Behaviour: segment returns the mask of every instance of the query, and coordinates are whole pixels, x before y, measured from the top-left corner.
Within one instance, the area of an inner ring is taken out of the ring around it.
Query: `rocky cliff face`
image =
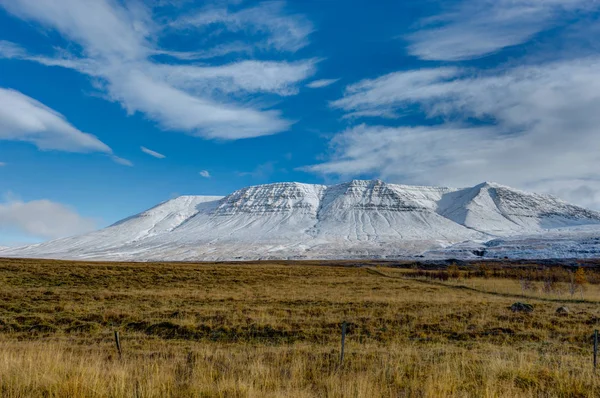
[[[546,234],[550,231],[582,227],[600,229],[600,213],[571,205],[551,196],[527,193],[496,184],[485,183],[469,188],[459,189],[388,184],[380,180],[356,181],[331,186],[290,183],[278,183],[244,188],[224,197],[186,196],[174,199],[94,233],[22,248],[3,250],[3,256],[148,260],[218,260],[272,258],[411,257],[435,250],[437,256],[452,245],[469,241],[480,243],[505,238]]]
[[[221,202],[213,214],[226,216],[242,213],[257,214],[294,212],[302,214],[309,214],[316,215],[323,193],[327,187],[320,185],[314,185],[295,183],[278,183],[266,185],[249,187],[237,191],[227,196]]]

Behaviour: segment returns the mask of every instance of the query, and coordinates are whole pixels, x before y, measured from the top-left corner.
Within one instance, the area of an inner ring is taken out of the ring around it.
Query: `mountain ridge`
[[[541,236],[551,230],[568,230],[583,227],[600,228],[600,213],[570,204],[552,196],[525,192],[499,184],[488,182],[465,188],[433,187],[390,184],[380,180],[353,180],[332,186],[291,182],[276,183],[246,187],[225,196],[200,196],[186,195],[163,202],[147,210],[92,233],[3,251],[2,256],[116,260],[222,260],[276,258],[340,258],[363,257],[409,258],[433,253],[437,256],[450,246],[474,247],[496,239],[505,238],[513,247],[515,236]]]

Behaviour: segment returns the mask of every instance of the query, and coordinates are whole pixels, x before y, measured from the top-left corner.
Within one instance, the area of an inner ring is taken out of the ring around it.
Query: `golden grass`
[[[543,282],[531,282],[533,289],[523,290],[520,281],[511,279],[494,279],[473,278],[469,280],[459,280],[455,284],[471,287],[482,290],[505,294],[522,295],[527,297],[543,299],[545,298],[569,301],[569,300],[578,301],[583,300],[600,302],[600,285],[585,285],[583,295],[578,290],[571,296],[568,283],[556,283],[556,290],[550,293],[543,292]]]
[[[600,385],[592,369],[591,336],[598,323],[598,305],[592,302],[570,302],[568,317],[554,314],[561,302],[530,299],[536,310],[531,314],[513,314],[508,308],[515,298],[463,289],[458,286],[403,279],[400,271],[386,267],[374,271],[366,268],[284,264],[140,264],[76,263],[27,260],[0,260],[0,397],[363,397],[396,396],[439,397],[599,397]],[[476,279],[463,282],[491,292],[496,282],[513,293],[512,281]],[[340,322],[349,322],[345,363],[339,367]],[[113,330],[121,331],[124,358],[119,359],[113,341]]]
[[[461,277],[457,279],[450,279],[442,283],[438,282],[433,284],[452,286],[462,286],[484,292],[523,297],[527,298],[545,300],[554,300],[558,302],[577,302],[584,301],[600,303],[600,285],[586,283],[583,287],[583,295],[580,291],[578,286],[574,294],[570,294],[569,283],[563,282],[555,282],[553,291],[549,292],[544,292],[544,282],[531,281],[531,288],[524,289],[520,280],[516,279],[512,279],[491,277],[487,278],[477,277],[473,277],[467,278]],[[411,270],[387,268],[383,271],[376,270],[383,275],[400,278],[411,273]]]

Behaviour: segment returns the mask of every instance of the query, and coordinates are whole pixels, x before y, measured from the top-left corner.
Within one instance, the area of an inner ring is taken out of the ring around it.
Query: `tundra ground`
[[[406,276],[411,271],[385,267],[317,266],[312,264],[269,264],[95,263],[28,260],[0,260],[0,397],[388,397],[587,397],[600,396],[600,376],[593,372],[591,336],[600,323],[599,286],[587,285],[584,295],[544,294],[531,288],[524,299],[517,280],[472,277],[464,280],[440,281]],[[340,365],[340,323],[348,322],[345,361]],[[508,307],[517,300],[533,304],[533,313],[513,313]],[[122,359],[115,349],[114,330],[121,333]],[[569,307],[569,315],[555,314],[559,306]]]

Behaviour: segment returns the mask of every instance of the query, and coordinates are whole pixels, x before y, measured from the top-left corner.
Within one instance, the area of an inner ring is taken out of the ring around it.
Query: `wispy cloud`
[[[6,166],[6,163],[4,162],[0,162],[0,167],[2,167]]]
[[[348,86],[342,98],[331,102],[332,107],[344,110],[351,116],[375,116],[391,118],[396,118],[400,116],[398,111],[410,103],[435,96],[438,92],[443,95],[445,90],[440,91],[440,87],[450,87],[455,84],[453,80],[466,72],[462,69],[450,67],[433,69],[425,69],[392,73],[373,79],[364,80]]]
[[[569,13],[600,8],[600,4],[594,1],[584,0],[462,0],[444,13],[423,21],[423,27],[405,38],[409,41],[409,53],[425,60],[434,60],[457,61],[478,58],[508,47],[524,43],[540,32],[556,25],[569,18]]]
[[[275,167],[278,162],[272,161],[258,165],[253,171],[238,172],[237,174],[241,177],[250,177],[254,179],[263,179],[261,180],[267,179],[275,173],[276,169]]]
[[[13,90],[0,88],[0,140],[25,141],[33,143],[41,150],[56,150],[87,153],[92,152],[100,152],[112,154],[112,149],[92,135],[82,132],[69,123],[64,116],[30,97]]]
[[[94,220],[81,216],[74,210],[61,204],[48,200],[35,200],[27,202],[17,199],[10,195],[2,202],[0,202],[0,229],[19,233],[23,233],[31,237],[50,239],[60,238],[83,233],[88,232],[95,229],[96,225]]]
[[[335,83],[341,79],[321,79],[319,80],[315,80],[311,82],[309,82],[306,86],[310,88],[319,88],[326,87]]]
[[[283,118],[280,112],[259,107],[247,104],[259,93],[290,95],[298,91],[294,86],[314,73],[317,59],[291,62],[279,61],[243,61],[217,66],[160,63],[154,58],[157,54],[178,55],[185,59],[185,53],[171,52],[158,47],[156,41],[166,27],[153,20],[152,11],[140,2],[121,3],[108,0],[100,0],[89,3],[76,0],[66,0],[58,2],[26,0],[0,0],[0,6],[19,18],[34,21],[58,31],[66,38],[82,46],[79,54],[64,54],[56,57],[34,56],[12,43],[0,42],[0,56],[25,60],[74,69],[94,77],[109,99],[119,102],[130,113],[141,112],[157,122],[165,129],[178,130],[199,136],[224,139],[238,139],[274,134],[288,129],[291,123]],[[282,3],[263,3],[258,6],[232,12],[206,9],[195,17],[173,22],[171,29],[182,29],[208,25],[221,24],[232,31],[249,29],[258,34],[266,30],[267,37],[252,44],[256,46],[266,45],[270,49],[291,51],[307,44],[307,37],[312,29],[311,25],[302,23],[298,15],[286,15]]]
[[[143,146],[140,147],[140,148],[142,152],[159,159],[163,159],[167,157],[166,156],[162,154],[147,148]]]
[[[171,28],[180,29],[191,29],[206,28],[212,26],[223,27],[226,32],[241,32],[257,36],[258,46],[264,49],[271,49],[294,52],[308,45],[308,37],[314,30],[312,23],[302,15],[296,14],[287,14],[285,8],[285,1],[264,1],[253,7],[234,11],[227,7],[218,7],[210,6],[197,13],[177,20],[171,24]],[[249,47],[239,47],[234,50],[241,51],[251,51],[256,45]],[[213,34],[220,34],[216,30]]]
[[[0,58],[22,60],[34,62],[47,66],[61,67],[75,70],[93,76],[100,77],[100,64],[95,60],[88,58],[82,58],[62,52],[54,56],[35,55],[30,53],[24,48],[15,43],[7,41],[0,40]]]
[[[210,178],[211,176],[211,175],[207,170],[203,170],[199,172],[199,175],[205,178]]]
[[[132,167],[133,167],[133,163],[130,161],[126,159],[116,156],[111,156],[111,158],[114,162],[125,166]]]
[[[273,134],[287,129],[291,123],[280,117],[280,112],[272,110],[268,111],[259,111],[230,104],[222,103],[196,96],[175,88],[167,83],[154,79],[141,70],[134,70],[120,76],[112,82],[110,89],[111,98],[122,103],[127,111],[132,114],[141,109],[151,118],[158,121],[164,129],[186,131],[192,134],[209,138],[234,139],[248,138]]]
[[[428,121],[419,126],[402,126],[393,127],[364,124],[347,129],[332,140],[333,154],[330,160],[306,169],[314,172],[341,175],[371,174],[398,181],[463,186],[487,180],[493,180],[527,189],[532,188],[554,193],[559,185],[564,195],[568,180],[588,181],[586,187],[600,191],[595,165],[600,161],[600,136],[597,132],[600,116],[600,58],[592,57],[538,65],[475,73],[469,69],[444,68],[392,73],[376,79],[366,80],[350,86],[342,99],[331,104],[351,114],[359,113],[402,120],[404,112],[421,113]],[[574,191],[582,186],[569,185]],[[593,207],[600,208],[600,201]]]
[[[0,55],[4,58],[24,58],[27,56],[27,52],[20,46],[15,43],[3,40],[0,40]]]
[[[154,50],[154,55],[161,55],[171,57],[177,59],[186,61],[205,60],[209,60],[214,58],[221,57],[234,53],[242,53],[250,55],[252,54],[254,48],[250,45],[241,41],[234,41],[236,42],[218,44],[213,47],[208,49],[189,51],[178,51],[158,49]]]
[[[249,60],[216,67],[199,67],[191,65],[158,65],[151,69],[154,76],[178,88],[202,95],[248,93],[271,93],[281,95],[293,95],[298,92],[297,83],[311,76],[316,70],[317,59],[309,59],[297,62],[285,62],[259,61]]]

